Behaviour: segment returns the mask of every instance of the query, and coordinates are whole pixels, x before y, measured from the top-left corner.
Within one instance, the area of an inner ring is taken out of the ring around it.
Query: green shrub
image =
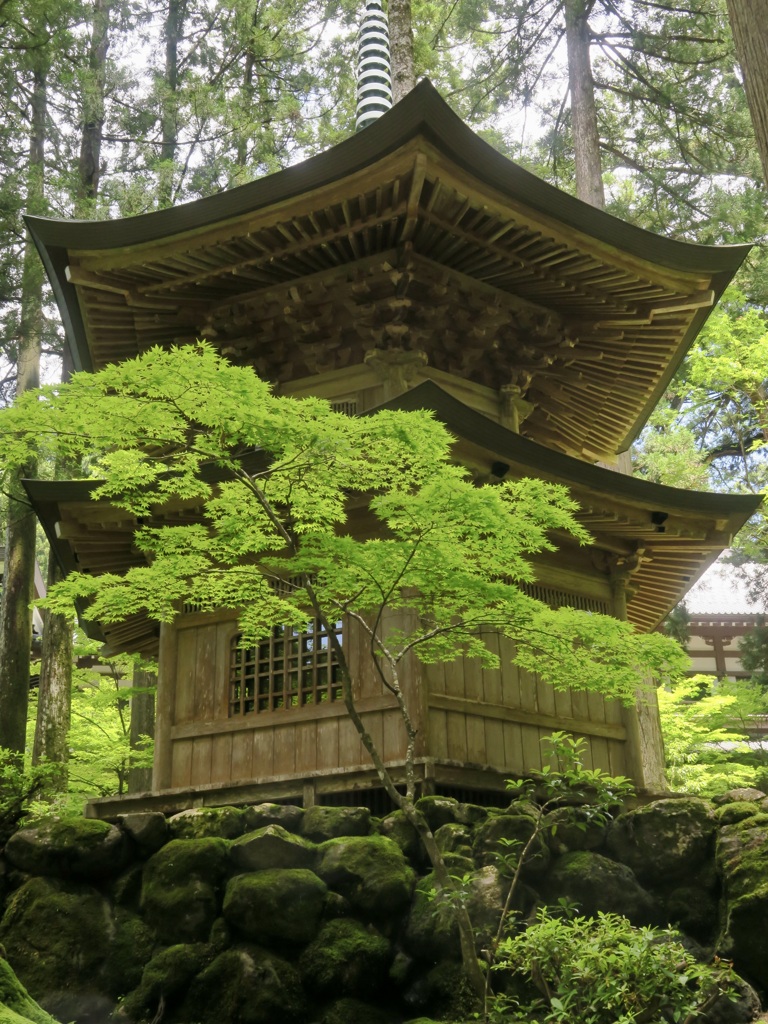
[[[533,924],[519,934],[501,942],[496,969],[511,973],[513,983],[522,982],[517,995],[502,995],[495,998],[491,1019],[499,1021],[519,1018],[533,1024],[636,1024],[665,1021],[686,1024],[725,994],[737,999],[731,966],[719,961],[712,965],[699,963],[682,945],[675,930],[633,927],[623,916],[601,913],[595,918],[557,916],[544,907]]]

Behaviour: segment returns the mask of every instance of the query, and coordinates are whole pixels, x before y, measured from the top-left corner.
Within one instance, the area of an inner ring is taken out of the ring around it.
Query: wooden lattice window
[[[232,639],[230,652],[229,697],[229,716],[257,713],[328,703],[342,699],[342,687],[338,662],[330,635],[317,619],[310,619],[303,629],[292,626],[276,626],[271,636],[256,647],[243,648],[238,635]],[[343,623],[339,620],[331,624],[331,632],[341,641]]]

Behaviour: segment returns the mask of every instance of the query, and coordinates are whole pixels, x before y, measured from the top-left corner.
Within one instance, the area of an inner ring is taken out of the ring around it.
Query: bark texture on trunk
[[[594,88],[590,59],[590,36],[587,7],[584,0],[565,0],[565,18],[575,164],[577,197],[601,210],[605,206],[599,138]]]
[[[68,734],[70,726],[72,677],[72,634],[73,624],[68,617],[52,614],[46,610],[43,616],[43,639],[37,716],[33,750],[33,763],[37,764],[44,760],[63,765],[68,761]],[[49,589],[62,578],[62,573],[52,551],[49,557],[48,584]],[[56,780],[57,788],[66,789],[66,775],[63,770],[61,776]]]
[[[0,745],[16,752],[24,751],[29,694],[32,627],[31,603],[34,597],[35,537],[36,519],[21,485],[21,479],[36,476],[36,463],[30,462],[9,482],[8,519],[6,532],[2,600],[0,604]],[[38,387],[43,316],[43,268],[31,239],[27,236],[24,254],[20,327],[19,325],[16,394]],[[44,154],[47,114],[47,69],[37,69],[33,77],[26,209],[36,213],[44,212]]]
[[[78,168],[78,193],[76,199],[76,215],[82,217],[88,212],[88,205],[98,194],[101,170],[101,150],[103,138],[105,85],[106,81],[106,61],[109,43],[110,0],[93,0],[92,15],[91,40],[88,52],[88,69],[82,97],[82,116],[83,120]]]
[[[133,687],[148,691],[133,694],[130,703],[130,745],[132,749],[136,748],[142,736],[155,737],[155,689],[158,678],[153,674],[138,669],[134,671],[132,683]],[[130,768],[128,775],[128,790],[133,793],[150,791],[152,787],[152,767],[145,768]]]
[[[728,13],[734,40],[737,58],[741,67],[750,114],[755,133],[765,181],[768,185],[768,7],[765,0],[727,0]]]
[[[389,0],[388,12],[390,43],[392,89],[393,103],[396,103],[415,87],[415,78],[411,5],[411,0]]]
[[[159,204],[162,209],[173,204],[173,163],[175,159],[178,144],[177,101],[178,80],[179,76],[178,47],[182,36],[185,14],[185,0],[169,0],[164,28],[165,50],[165,78],[161,114],[161,125],[162,137],[160,153],[161,164],[158,191]]]

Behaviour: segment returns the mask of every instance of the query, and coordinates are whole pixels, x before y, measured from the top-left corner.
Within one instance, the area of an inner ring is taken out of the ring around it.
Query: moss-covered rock
[[[246,828],[246,819],[244,811],[240,808],[226,807],[211,807],[193,808],[179,812],[168,819],[167,826],[172,839],[193,839],[212,838],[233,839],[242,835]]]
[[[416,803],[416,807],[424,817],[433,833],[443,825],[457,822],[459,815],[459,802],[455,798],[440,796],[426,796],[419,799]]]
[[[768,816],[763,814],[723,827],[719,833],[716,850],[717,865],[723,880],[725,915],[723,931],[718,944],[719,953],[736,961],[737,970],[762,989],[768,989],[768,851],[768,820]]]
[[[118,824],[144,855],[153,853],[166,843],[170,837],[165,816],[162,812],[134,812],[118,816]]]
[[[0,954],[0,1024],[16,1024],[20,1022],[36,1024],[57,1024],[54,1018],[49,1015],[40,1005],[33,1000],[13,971],[9,963]]]
[[[316,843],[339,837],[352,836],[367,836],[371,831],[371,814],[367,807],[336,807],[316,805],[305,810],[301,828],[303,836]]]
[[[559,807],[544,816],[542,823],[544,827],[546,839],[551,849],[559,854],[583,850],[598,850],[605,844],[608,828],[606,823],[596,819],[586,807]]]
[[[191,983],[187,997],[179,1011],[177,1019],[182,1022],[194,1021],[198,1024],[221,1024],[226,1021],[241,1024],[286,1024],[306,1020],[306,1000],[297,970],[292,964],[270,952],[255,946],[240,945],[220,953]]]
[[[325,903],[327,888],[324,882],[308,869],[271,869],[256,873],[237,875],[228,882],[223,907],[224,919],[247,938],[263,942],[280,942],[294,944],[306,944],[316,936]]]
[[[355,910],[375,918],[394,918],[407,907],[414,884],[415,875],[397,844],[381,835],[363,837],[344,837],[327,841],[320,846],[320,858],[316,872],[330,888],[344,896]]]
[[[759,803],[767,796],[763,791],[753,787],[743,787],[729,790],[712,798],[712,802],[717,805],[723,805],[736,802],[752,802]]]
[[[305,813],[303,808],[293,805],[285,805],[273,803],[263,803],[244,808],[245,831],[250,832],[274,824],[279,825],[290,832],[300,832],[303,818]]]
[[[473,849],[472,845],[473,837],[472,829],[465,825],[457,823],[446,823],[435,832],[435,841],[442,854],[454,854],[471,859],[473,855]]]
[[[658,800],[620,815],[615,820],[608,834],[608,848],[617,859],[631,868],[641,882],[662,885],[689,877],[712,853],[716,823],[711,802],[699,798],[688,797]]]
[[[144,866],[141,900],[141,910],[147,922],[162,941],[171,944],[201,942],[207,940],[211,925],[220,912],[222,883],[228,867],[229,843],[221,838],[205,838],[194,840],[172,840],[149,859]]]
[[[212,961],[214,954],[212,947],[202,943],[174,945],[157,953],[145,966],[138,986],[121,1003],[119,1016],[135,1021],[154,1018],[161,1008],[173,1020],[174,1009],[184,998],[193,979]]]
[[[715,938],[718,925],[718,902],[710,892],[696,885],[686,885],[677,887],[665,895],[663,903],[666,921],[697,941],[709,945]]]
[[[109,904],[97,890],[84,884],[43,877],[33,877],[11,896],[0,926],[0,942],[4,945],[9,962],[24,986],[48,1012],[67,1020],[77,1016],[75,1010],[78,1004],[99,1002],[105,998],[100,987],[100,976],[113,934],[113,926]]]
[[[404,944],[409,953],[415,958],[432,963],[448,959],[459,960],[461,955],[458,929],[454,909],[455,897],[441,895],[438,891],[434,874],[430,874],[417,883],[404,934]],[[487,866],[471,873],[462,884],[461,898],[465,901],[475,932],[478,948],[483,948],[497,931],[509,883],[494,866]]]
[[[635,924],[651,924],[656,922],[657,913],[654,898],[641,887],[635,875],[629,867],[592,851],[576,851],[565,855],[557,860],[547,878],[545,891],[549,901],[554,903],[560,898],[566,898],[577,905],[579,913],[592,916],[600,912],[623,914]]]
[[[506,813],[489,817],[486,822],[476,828],[473,843],[474,858],[479,865],[492,865],[498,863],[500,854],[521,853],[538,826],[534,815]],[[549,866],[550,852],[544,834],[540,833],[535,838],[525,858],[524,870],[526,874],[542,874]],[[510,849],[509,843],[518,844]]]
[[[155,947],[154,935],[139,915],[118,906],[114,914],[114,925],[109,947],[100,976],[100,984],[109,996],[118,999],[136,988],[140,983],[145,967],[152,957]]]
[[[747,819],[761,813],[761,808],[758,803],[749,801],[733,801],[719,806],[715,811],[715,818],[720,826],[731,824]]]
[[[234,841],[230,849],[231,861],[238,871],[259,871],[274,868],[313,868],[318,855],[316,845],[303,837],[291,833],[279,825],[272,824],[247,834]]]
[[[392,960],[392,951],[389,943],[378,931],[352,919],[339,919],[328,922],[321,930],[317,937],[302,953],[299,963],[299,969],[307,989],[322,994],[341,994],[369,998],[375,997],[386,984],[389,966]]]
[[[398,845],[409,862],[417,867],[426,863],[426,855],[420,838],[415,828],[408,820],[402,810],[396,810],[383,818],[379,823],[378,828],[379,834],[393,841]]]
[[[415,981],[406,994],[406,999],[410,1005],[428,1009],[430,1014],[440,1020],[457,1021],[468,1021],[475,1018],[480,1007],[479,1002],[460,966],[453,961],[449,960],[436,964]]]
[[[12,866],[23,872],[67,879],[92,881],[118,874],[125,866],[131,856],[126,836],[119,828],[103,821],[78,817],[59,820],[47,819],[27,828],[21,829],[12,835],[5,847],[5,856]]]
[[[336,1001],[328,1007],[321,1017],[320,1024],[392,1024],[393,1018],[391,1014],[377,1006],[373,1006],[358,999],[347,997]]]

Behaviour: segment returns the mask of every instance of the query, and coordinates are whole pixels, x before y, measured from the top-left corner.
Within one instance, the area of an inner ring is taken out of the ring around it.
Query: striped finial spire
[[[388,22],[381,0],[366,0],[365,11],[359,35],[359,50],[357,84],[356,130],[361,131],[392,107],[392,97]]]

